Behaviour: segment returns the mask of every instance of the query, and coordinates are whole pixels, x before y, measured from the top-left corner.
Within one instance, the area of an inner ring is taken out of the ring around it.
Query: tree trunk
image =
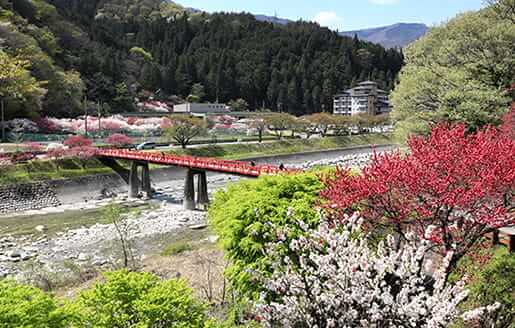
[[[4,100],[3,98],[0,102],[1,120],[2,128],[1,140],[2,142],[6,142],[5,129],[5,122],[4,105]]]

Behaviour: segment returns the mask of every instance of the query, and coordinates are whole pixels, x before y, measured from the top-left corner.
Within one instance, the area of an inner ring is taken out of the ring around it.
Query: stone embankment
[[[0,187],[0,214],[5,214],[13,212],[44,208],[49,207],[59,206],[61,203],[57,196],[55,191],[49,183],[41,182],[42,183],[23,184]]]

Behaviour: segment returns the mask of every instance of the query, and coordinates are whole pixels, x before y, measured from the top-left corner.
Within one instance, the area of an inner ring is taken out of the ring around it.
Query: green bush
[[[98,283],[93,288],[82,293],[77,301],[69,310],[77,315],[77,319],[75,323],[77,327],[181,327],[203,327],[205,319],[203,305],[194,299],[191,291],[182,280],[173,280],[161,281],[155,276],[149,273],[136,273],[123,270],[104,274],[105,282]]]
[[[9,280],[4,280],[0,282],[0,327],[10,327],[52,328],[67,327],[67,317],[52,297],[41,290],[30,286],[21,285]]]
[[[473,282],[469,285],[470,293],[470,301],[473,305],[486,306],[499,302],[502,306],[499,317],[497,318],[495,327],[504,327],[515,328],[515,254],[509,253],[504,247],[496,250],[494,255],[490,262],[474,276]]]
[[[186,242],[177,242],[167,246],[162,252],[161,255],[165,256],[169,256],[181,254],[188,251],[192,251],[194,248],[192,245]]]
[[[217,192],[209,210],[209,219],[219,237],[226,254],[231,260],[231,265],[226,272],[234,288],[244,296],[256,297],[260,287],[253,280],[251,272],[255,270],[265,274],[270,271],[270,262],[264,254],[264,249],[266,244],[277,240],[277,234],[284,226],[293,229],[286,238],[293,238],[297,232],[293,227],[298,226],[297,218],[303,218],[308,225],[315,226],[318,222],[317,211],[315,207],[322,185],[317,176],[311,172],[306,174],[292,175],[265,176],[255,180],[247,180],[228,187],[226,191]]]

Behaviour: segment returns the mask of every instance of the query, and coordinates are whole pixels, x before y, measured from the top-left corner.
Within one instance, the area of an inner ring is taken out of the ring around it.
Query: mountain
[[[170,1],[153,0],[17,0],[13,2],[0,0],[0,55],[14,61],[18,55],[30,62],[26,73],[42,83],[47,92],[30,102],[22,97],[7,100],[7,117],[44,116],[73,117],[84,113],[83,99],[87,98],[92,103],[103,103],[109,112],[113,114],[134,109],[133,98],[146,99],[157,90],[162,90],[157,97],[164,100],[186,98],[195,90],[203,89],[204,101],[228,101],[243,98],[252,110],[264,106],[275,111],[279,109],[296,115],[303,115],[331,108],[334,93],[359,81],[370,79],[378,81],[383,89],[391,89],[403,62],[402,54],[393,49],[388,50],[379,45],[338,35],[337,33],[308,22],[295,22],[285,25],[261,22],[251,14],[195,12]]]
[[[359,39],[368,41],[380,44],[386,48],[404,47],[415,41],[427,33],[429,28],[425,24],[413,23],[398,23],[391,25],[382,27],[359,30],[343,32],[340,33],[340,35],[354,37],[352,36],[357,35]]]
[[[257,19],[256,20],[263,22],[267,22],[281,25],[285,25],[292,22],[293,21],[286,19],[277,17],[277,16],[256,15],[255,15],[253,16]]]

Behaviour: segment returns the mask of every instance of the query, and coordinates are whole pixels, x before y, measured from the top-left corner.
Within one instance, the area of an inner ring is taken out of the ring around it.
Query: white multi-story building
[[[392,107],[389,101],[387,92],[378,88],[378,83],[371,81],[360,82],[356,88],[349,89],[341,93],[334,96],[334,105],[333,110],[334,114],[347,115],[367,114],[374,115],[378,115],[388,113],[391,111]]]

